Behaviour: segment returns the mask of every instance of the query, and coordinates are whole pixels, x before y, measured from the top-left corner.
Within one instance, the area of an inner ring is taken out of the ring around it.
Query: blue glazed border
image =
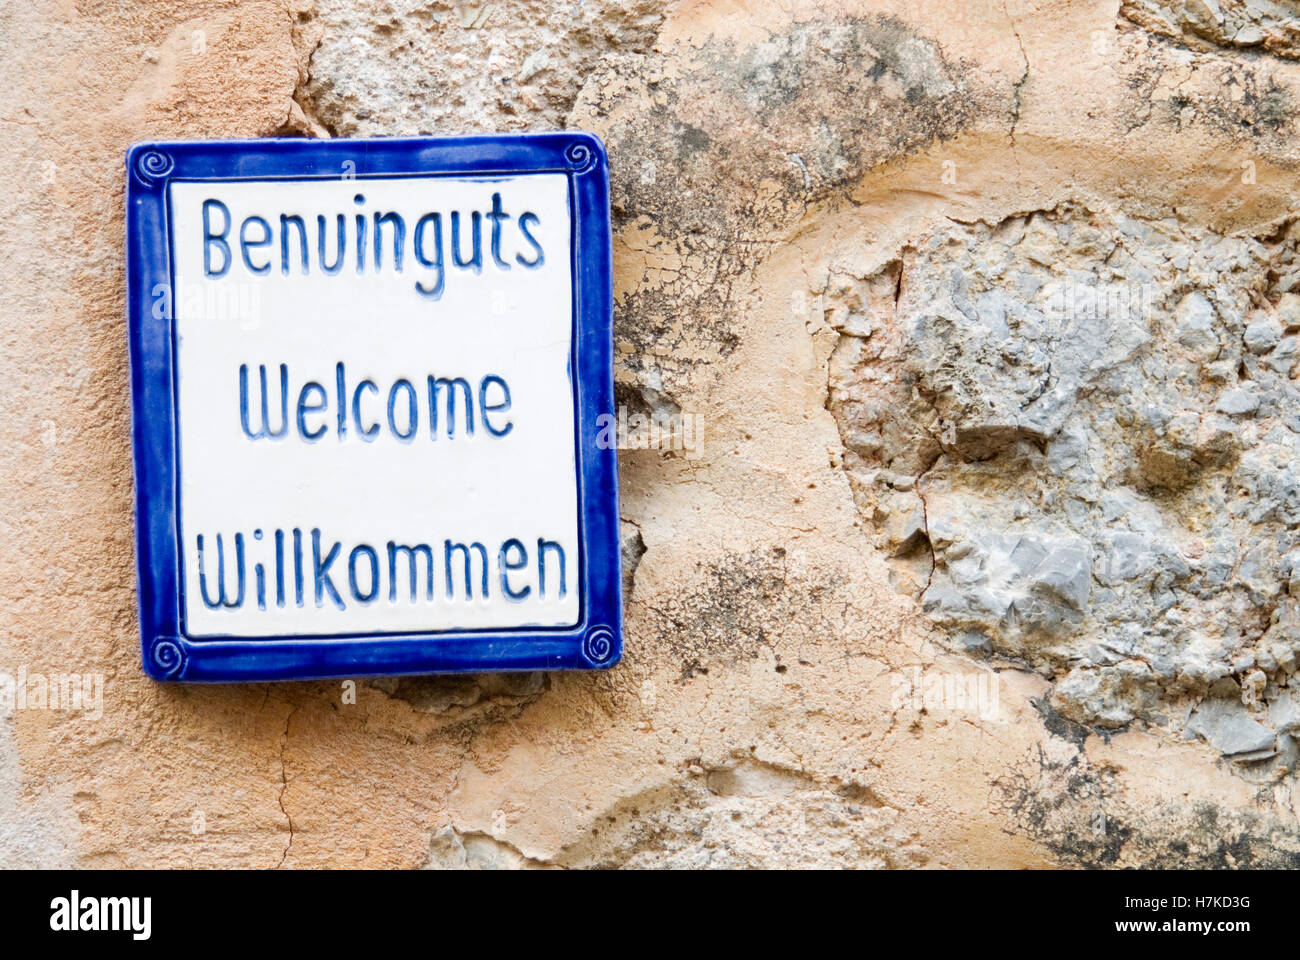
[[[556,133],[366,140],[244,140],[140,143],[126,153],[126,274],[135,493],[137,567],[143,667],[152,678],[168,681],[229,682],[473,671],[608,668],[621,658],[623,632],[618,518],[617,449],[598,447],[597,417],[613,413],[612,346],[612,258],[607,157],[599,138],[581,131]],[[569,363],[574,374],[579,469],[580,613],[577,627],[364,635],[335,638],[188,638],[183,628],[178,529],[178,471],[172,314],[154,317],[155,289],[172,286],[167,185],[173,180],[209,180],[337,178],[345,173],[358,179],[381,176],[561,172],[568,174],[573,217],[571,261],[574,293],[573,351]]]

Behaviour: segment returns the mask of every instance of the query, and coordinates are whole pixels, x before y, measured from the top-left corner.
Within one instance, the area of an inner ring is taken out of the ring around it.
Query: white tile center
[[[511,176],[172,183],[169,189],[177,353],[184,614],[191,637],[321,636],[576,624],[578,620],[580,571],[573,387],[569,369],[573,317],[568,180],[562,173]]]

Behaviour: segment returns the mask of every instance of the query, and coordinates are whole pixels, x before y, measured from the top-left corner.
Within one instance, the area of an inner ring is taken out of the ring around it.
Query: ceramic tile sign
[[[141,143],[127,155],[127,257],[139,592],[145,670],[157,679],[195,681],[265,680],[427,672],[608,667],[622,652],[616,454],[599,429],[612,410],[611,267],[607,162],[600,141],[586,133],[382,140]]]

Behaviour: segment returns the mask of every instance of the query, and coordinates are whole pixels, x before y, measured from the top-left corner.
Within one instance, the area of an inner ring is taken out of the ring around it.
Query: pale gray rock
[[[1021,659],[1056,681],[1053,704],[1076,721],[1114,727],[1139,719],[1177,726],[1184,719],[1174,706],[1181,696],[1203,698],[1214,684],[1262,670],[1258,715],[1208,702],[1194,715],[1197,734],[1239,760],[1274,750],[1268,706],[1296,670],[1300,623],[1292,604],[1300,582],[1300,395],[1291,382],[1300,312],[1293,266],[1300,229],[1262,240],[1185,232],[1176,221],[1145,221],[1069,205],[992,224],[954,225],[916,243],[898,283],[896,266],[825,291],[827,313],[843,318],[863,308],[841,290],[900,289],[895,309],[878,302],[871,310],[875,350],[837,350],[830,405],[850,449],[844,461],[860,507],[871,516],[906,517],[922,506],[910,479],[923,471],[927,526],[909,529],[913,547],[928,536],[934,567],[917,588],[925,610],[959,650],[976,649]],[[864,411],[870,412],[873,445],[852,445]],[[900,534],[882,522],[876,534],[894,557]],[[1277,707],[1286,732],[1290,707]]]
[[[1066,622],[1078,622],[1086,607],[1091,587],[1092,548],[1079,538],[1055,538],[1032,534],[990,534],[954,544],[943,553],[943,564],[926,595],[924,607],[951,621],[1012,631],[1052,630]]]
[[[1259,409],[1260,402],[1258,396],[1248,389],[1233,389],[1227,391],[1219,397],[1215,404],[1215,409],[1219,412],[1231,416],[1242,416],[1252,414]]]
[[[1199,48],[1260,49],[1291,59],[1300,58],[1300,12],[1293,0],[1123,0],[1120,11],[1123,15],[1147,28]]]
[[[1280,734],[1290,734],[1300,728],[1300,705],[1290,690],[1282,691],[1269,705],[1269,720],[1275,730]]]
[[[1261,754],[1273,752],[1275,745],[1275,734],[1271,729],[1256,720],[1240,702],[1227,699],[1212,699],[1204,702],[1193,711],[1188,722],[1187,731],[1203,738],[1225,756],[1249,755],[1253,759],[1261,758]]]
[[[578,4],[553,0],[526,0],[514,3],[457,4],[440,0],[387,0],[380,15],[374,6],[344,0],[316,0],[317,15],[325,31],[311,59],[311,75],[302,96],[314,118],[336,136],[443,134],[494,130],[561,128],[588,74],[610,52],[633,53],[648,50],[664,17],[663,0],[589,0]]]
[[[1244,342],[1247,348],[1254,354],[1264,354],[1275,348],[1280,342],[1282,335],[1282,324],[1278,319],[1268,314],[1265,314],[1249,324],[1244,333]]]

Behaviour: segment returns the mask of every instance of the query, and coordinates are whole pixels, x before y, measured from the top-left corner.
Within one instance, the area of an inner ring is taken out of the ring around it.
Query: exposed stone
[[[1147,28],[1201,47],[1258,48],[1289,58],[1300,58],[1300,10],[1292,0],[1123,0],[1121,10],[1123,15]]]
[[[900,515],[923,500],[934,564],[921,604],[955,639],[973,629],[990,638],[995,648],[1050,672],[1072,671],[1053,694],[1059,710],[1075,719],[1110,726],[1171,715],[1162,699],[1205,690],[1216,678],[1245,669],[1238,661],[1262,642],[1280,583],[1291,575],[1292,525],[1300,521],[1300,479],[1292,465],[1300,448],[1300,396],[1288,374],[1257,359],[1281,344],[1277,278],[1295,258],[1294,237],[1232,238],[1070,206],[986,224],[948,226],[905,251],[901,277],[891,265],[859,286],[896,282],[902,294],[874,320],[878,336],[897,344],[888,351],[863,351],[858,337],[842,335],[831,365],[831,403],[848,451],[844,462],[863,514]],[[857,310],[858,289],[841,281],[822,296],[828,312]],[[926,461],[921,495],[895,478]],[[907,392],[880,389],[891,381],[908,385]],[[882,543],[899,553],[886,526]]]
[[[1192,714],[1187,725],[1188,733],[1203,737],[1217,750],[1226,756],[1246,755],[1251,759],[1258,759],[1273,752],[1275,745],[1275,735],[1273,730],[1253,718],[1239,701],[1219,699],[1210,699],[1201,704]]]
[[[1252,414],[1259,409],[1260,401],[1254,392],[1248,389],[1231,389],[1223,393],[1215,403],[1214,410],[1232,416],[1240,416]]]
[[[664,0],[593,0],[577,5],[556,0],[463,4],[442,0],[387,0],[359,5],[351,0],[318,0],[315,6],[323,37],[312,58],[311,75],[302,95],[312,114],[335,136],[450,134],[494,129],[559,128],[592,67],[604,54],[642,52],[651,45],[664,16]]]
[[[1265,313],[1248,324],[1244,333],[1244,343],[1251,353],[1257,354],[1265,354],[1278,346],[1282,335],[1282,323],[1269,313]]]
[[[1293,692],[1288,690],[1282,693],[1269,704],[1269,720],[1274,730],[1280,735],[1293,733],[1300,728],[1300,703],[1297,703]]]

